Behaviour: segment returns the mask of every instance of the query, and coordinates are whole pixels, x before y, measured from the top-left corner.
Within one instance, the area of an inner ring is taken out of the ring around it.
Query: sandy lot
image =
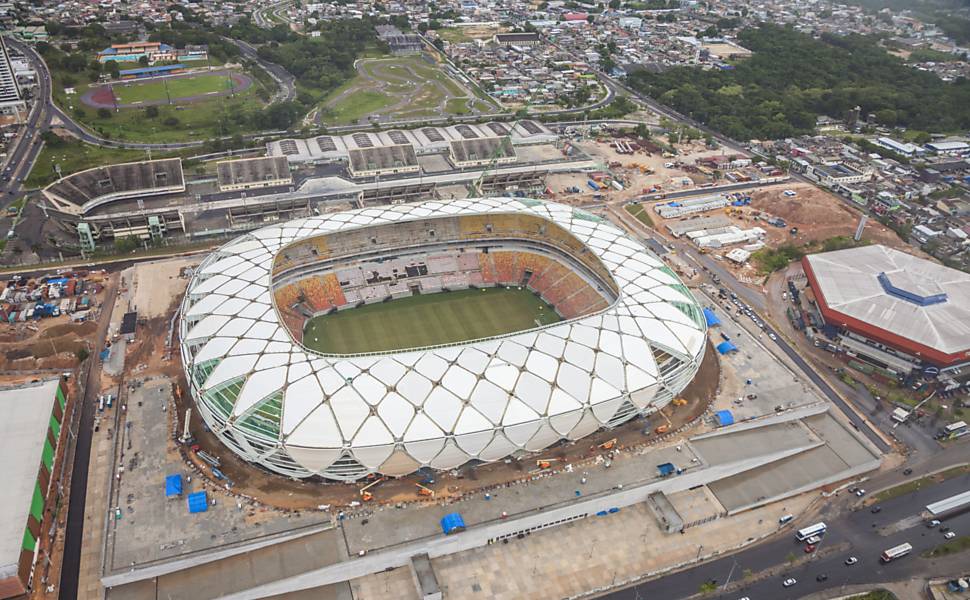
[[[756,224],[753,218],[758,212],[772,216],[780,217],[786,221],[788,227],[780,228],[760,224],[768,233],[767,243],[772,246],[787,242],[804,243],[823,240],[837,236],[853,236],[862,213],[847,206],[845,201],[832,194],[807,184],[793,182],[790,186],[753,191],[751,208],[745,209],[743,219],[734,218],[739,226],[747,228]],[[869,219],[863,234],[863,239],[902,250],[912,252],[912,248],[898,237],[894,232],[873,219]],[[784,192],[786,188],[797,192],[795,197],[785,197]],[[788,232],[793,226],[798,228],[798,234],[793,236]]]
[[[624,183],[625,188],[622,192],[611,189],[596,192],[586,185],[587,178],[580,174],[553,174],[547,180],[558,200],[573,202],[592,202],[596,193],[602,194],[600,200],[610,201],[631,199],[655,188],[659,191],[676,191],[695,188],[712,182],[711,178],[690,168],[698,158],[725,154],[722,149],[711,150],[701,142],[686,143],[677,146],[679,153],[677,157],[664,157],[660,154],[641,151],[631,154],[619,154],[611,144],[613,137],[603,137],[598,140],[571,141],[598,162],[602,170],[607,170]],[[578,194],[563,194],[563,190],[571,185],[581,188]],[[674,167],[665,167],[671,163]]]
[[[135,269],[134,292],[132,302],[132,308],[138,311],[141,317],[150,319],[161,316],[169,316],[172,297],[176,295],[181,296],[188,282],[187,278],[180,278],[179,274],[187,267],[194,267],[201,261],[200,257],[190,257],[188,258],[172,259],[140,264]]]

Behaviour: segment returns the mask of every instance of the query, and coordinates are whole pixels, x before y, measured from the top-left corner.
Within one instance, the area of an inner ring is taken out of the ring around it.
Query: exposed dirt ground
[[[774,246],[788,241],[803,244],[810,241],[819,241],[838,236],[853,236],[862,213],[847,206],[845,201],[830,193],[807,184],[793,182],[791,186],[756,190],[751,194],[752,200],[751,208],[743,209],[744,219],[736,219],[740,227],[746,228],[757,225],[768,231],[767,245]],[[862,238],[912,253],[911,247],[900,239],[894,232],[873,219],[869,219]],[[787,226],[783,228],[774,227],[762,222],[756,223],[752,217],[758,212],[780,217],[786,221]],[[787,198],[784,194],[785,188],[796,192],[796,196]],[[788,232],[793,226],[798,228],[798,234],[793,236]]]
[[[95,332],[96,323],[92,321],[72,323],[66,315],[62,316],[9,324],[0,324],[0,371],[17,371],[71,369],[77,365],[77,352],[84,347],[92,353],[96,350],[90,346],[88,339]],[[94,298],[95,305],[100,305],[104,299],[104,292],[99,292]],[[94,277],[91,280],[101,282],[100,278]]]
[[[575,204],[595,201],[594,195],[601,194],[604,201],[631,199],[653,188],[663,191],[675,191],[693,188],[714,182],[712,178],[690,168],[698,158],[723,154],[723,150],[711,150],[701,142],[682,143],[676,146],[679,153],[677,157],[664,157],[658,152],[650,153],[640,149],[633,154],[619,154],[611,144],[614,137],[605,137],[571,142],[596,160],[602,170],[607,170],[623,181],[625,189],[620,191],[609,188],[596,192],[587,186],[585,175],[567,174],[554,174],[547,178],[548,186],[553,190],[555,200]],[[567,193],[563,191],[570,186],[579,187],[579,193]],[[631,142],[630,138],[620,138]],[[674,167],[665,167],[672,163]]]

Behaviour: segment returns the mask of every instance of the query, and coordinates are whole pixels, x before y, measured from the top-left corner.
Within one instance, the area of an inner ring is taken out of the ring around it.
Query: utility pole
[[[734,571],[738,564],[735,558],[732,562],[732,566],[729,572],[726,580],[721,590],[723,595],[727,587],[731,580]]]

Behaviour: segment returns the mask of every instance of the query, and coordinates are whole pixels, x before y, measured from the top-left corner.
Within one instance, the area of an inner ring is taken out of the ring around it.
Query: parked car
[[[877,505],[871,508],[870,512],[874,514],[881,512],[881,506]]]
[[[933,528],[939,526],[942,522],[936,519],[935,519],[928,522],[927,525],[928,528]]]
[[[866,492],[867,491],[861,488],[855,492],[856,496],[861,497],[865,495]]]
[[[786,578],[783,582],[783,587],[787,588],[793,586],[797,583],[796,579],[792,578]]]
[[[804,552],[807,553],[811,553],[815,551],[816,547],[817,546],[813,544],[809,544],[805,546]]]
[[[944,538],[947,539],[952,539],[956,536],[956,532],[951,531],[944,533]]]
[[[844,563],[846,566],[850,566],[855,565],[858,561],[857,557],[851,556],[845,560]]]
[[[816,576],[816,581],[821,582],[825,582],[828,578],[827,574],[820,574]]]
[[[821,540],[821,537],[816,535],[817,536],[812,536],[806,539],[805,541],[807,545],[814,545],[818,544]]]

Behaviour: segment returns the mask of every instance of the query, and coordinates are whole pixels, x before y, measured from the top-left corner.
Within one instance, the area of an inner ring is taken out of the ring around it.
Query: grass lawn
[[[528,329],[538,326],[557,322],[561,319],[545,302],[526,289],[484,288],[415,296],[351,309],[310,319],[305,328],[303,340],[307,347],[323,353],[344,354],[384,351],[466,341]]]
[[[470,97],[467,91],[438,65],[428,62],[423,56],[383,57],[361,63],[359,68],[373,80],[358,75],[329,94],[322,104],[324,124],[341,124],[354,123],[372,114],[378,114],[383,109],[407,100],[407,106],[395,112],[395,116],[402,118],[414,118],[442,114],[440,107],[444,106],[443,114],[462,115],[470,113],[467,103],[471,99],[482,113],[495,112],[495,107],[476,95]],[[356,90],[347,96],[340,96],[349,89]],[[338,97],[341,98],[328,107],[327,103]]]
[[[634,217],[647,227],[654,228],[654,224],[647,209],[641,204],[627,204],[624,208],[630,215]]]
[[[970,550],[970,535],[954,538],[923,553],[922,556],[926,558],[935,558]]]
[[[250,128],[231,120],[232,117],[259,109],[263,104],[256,95],[256,90],[262,86],[258,79],[254,79],[254,85],[232,97],[218,97],[190,104],[157,106],[160,115],[152,120],[146,117],[145,108],[137,107],[123,109],[117,112],[112,110],[109,117],[103,119],[97,115],[97,110],[82,103],[79,98],[88,90],[88,84],[76,84],[76,95],[66,96],[59,78],[65,74],[61,72],[54,72],[53,96],[56,103],[83,125],[104,137],[129,141],[151,143],[179,142],[248,133]],[[175,118],[178,122],[174,125],[162,124],[168,118]],[[229,117],[230,121],[225,128],[220,122],[220,117]],[[116,93],[122,93],[122,86],[116,86]],[[216,77],[224,83],[226,78]]]
[[[55,163],[60,166],[62,174],[65,176],[78,171],[97,166],[122,162],[130,162],[147,159],[147,153],[143,151],[127,149],[100,147],[86,144],[72,139],[65,139],[60,144],[53,146],[45,144],[24,184],[26,188],[42,187],[56,180],[57,176],[54,170]],[[163,153],[153,152],[152,158],[164,158],[177,155],[177,153]],[[198,152],[197,148],[191,152]]]
[[[881,502],[916,491],[924,487],[940,483],[952,478],[970,472],[970,466],[958,466],[933,475],[920,478],[887,489],[874,495],[876,501]]]
[[[107,118],[100,118],[93,109],[85,109],[86,116],[82,121],[96,131],[113,139],[121,139],[145,142],[170,142],[203,139],[248,132],[248,128],[232,123],[224,130],[220,125],[220,119],[256,109],[262,104],[251,92],[252,88],[233,97],[221,97],[181,106],[158,105],[159,117],[148,119],[143,108],[129,108],[114,112]],[[164,124],[165,120],[171,117],[178,119],[178,124],[174,126]]]
[[[220,75],[210,75],[206,74],[193,77],[180,77],[146,82],[142,83],[118,84],[113,85],[114,93],[122,104],[164,100],[170,97],[174,99],[202,95],[212,92],[223,92],[229,89],[230,78]],[[168,96],[166,92],[166,85],[168,89]]]
[[[453,98],[446,101],[446,111],[451,114],[460,115],[468,114],[470,111],[467,106],[467,100],[462,98]]]
[[[372,114],[378,113],[383,108],[390,105],[394,102],[393,98],[381,92],[370,90],[364,90],[348,95],[332,106],[328,107],[328,112],[324,120],[328,123],[355,123],[360,119]]]

